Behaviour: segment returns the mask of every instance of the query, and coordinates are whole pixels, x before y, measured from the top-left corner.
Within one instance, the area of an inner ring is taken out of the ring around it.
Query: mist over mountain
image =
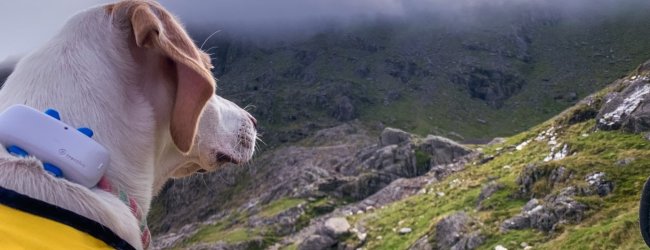
[[[456,26],[477,24],[486,18],[505,17],[527,14],[522,12],[548,13],[560,17],[577,17],[592,16],[596,20],[608,16],[621,14],[630,8],[649,8],[650,2],[641,0],[533,0],[529,1],[517,0],[461,0],[457,1],[445,0],[359,0],[355,1],[337,0],[278,0],[270,1],[248,0],[237,1],[223,0],[212,1],[206,0],[173,1],[165,0],[160,2],[178,15],[189,27],[204,28],[212,32],[219,31],[255,39],[273,39],[285,40],[297,37],[302,38],[322,31],[347,27],[361,23],[383,20],[406,21],[413,21],[423,17],[435,17],[436,22],[443,22],[447,25]]]

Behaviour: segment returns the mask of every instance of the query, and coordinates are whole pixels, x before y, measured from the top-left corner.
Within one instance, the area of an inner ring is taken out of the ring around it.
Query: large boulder
[[[618,93],[614,92],[607,95],[603,105],[597,117],[597,128],[605,130],[612,130],[621,129],[626,131],[635,133],[640,132],[650,131],[650,78],[640,76],[630,82],[628,86],[622,91]]]
[[[317,235],[311,235],[306,238],[298,245],[298,249],[301,250],[321,250],[330,249],[334,247],[337,243],[338,242],[330,237],[323,235],[319,235],[315,234]]]
[[[537,199],[533,199],[526,204],[521,213],[511,218],[506,220],[502,223],[500,228],[503,232],[515,229],[521,229],[532,228],[547,232],[555,230],[556,226],[562,222],[579,222],[583,219],[588,207],[588,206],[577,201],[572,197],[579,193],[575,187],[568,187],[556,194],[547,195],[541,205]]]
[[[477,226],[477,222],[462,211],[444,218],[436,224],[436,231],[435,235],[436,245],[438,249],[447,249],[462,250],[475,249],[483,243],[484,237],[480,234],[480,230]]]
[[[390,145],[401,144],[409,141],[412,137],[412,135],[406,132],[399,129],[387,127],[382,132],[380,136],[380,145],[385,146]]]
[[[324,230],[327,235],[336,238],[340,237],[348,233],[350,229],[350,225],[346,219],[342,217],[335,217],[327,220],[324,225]]]
[[[430,155],[431,157],[431,165],[433,166],[446,164],[453,163],[455,160],[472,152],[471,149],[459,144],[452,140],[443,137],[428,135],[418,147],[418,149]]]

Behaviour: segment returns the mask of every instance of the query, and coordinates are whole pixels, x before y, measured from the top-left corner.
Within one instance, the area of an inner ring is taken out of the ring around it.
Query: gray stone
[[[507,219],[501,224],[500,229],[502,232],[506,232],[510,230],[516,230],[521,229],[530,228],[530,219],[528,216],[522,215],[520,214],[508,219]]]
[[[334,246],[336,245],[337,241],[327,236],[321,235],[311,235],[306,238],[298,245],[298,249],[301,250],[323,250],[330,249]]]
[[[604,103],[597,117],[597,128],[605,130],[612,130],[621,129],[625,131],[637,133],[650,131],[650,83],[647,78],[640,77],[631,81],[627,87],[619,93],[612,93]]]
[[[536,198],[528,202],[521,213],[503,222],[500,228],[502,232],[515,229],[533,228],[547,232],[554,230],[558,224],[565,222],[580,222],[584,217],[584,215],[589,207],[575,200],[571,197],[579,193],[575,187],[567,187],[557,194],[547,195],[544,199],[544,203],[540,205]]]
[[[409,250],[433,250],[432,244],[429,241],[429,237],[426,235],[416,241],[413,245],[409,247]]]
[[[534,209],[529,213],[530,219],[530,226],[539,230],[549,232],[547,231],[551,231],[556,223],[559,222],[559,218],[552,211],[546,207],[540,206],[540,209]]]
[[[418,149],[431,155],[431,165],[433,166],[453,163],[455,159],[457,159],[463,156],[467,155],[472,152],[472,150],[449,139],[443,137],[428,135],[418,147]]]
[[[410,140],[412,136],[408,133],[399,129],[387,127],[382,132],[380,136],[380,144],[383,146],[391,145],[400,144],[410,141]]]
[[[350,228],[351,227],[346,218],[340,217],[335,217],[328,219],[325,223],[324,228],[326,233],[330,236],[334,238],[337,238],[348,233]]]
[[[403,228],[399,229],[399,233],[402,234],[407,234],[412,232],[412,229],[407,227],[405,228]]]
[[[591,189],[587,194],[595,193],[602,197],[607,195],[613,191],[614,187],[614,183],[606,179],[606,174],[602,172],[597,172],[589,174],[585,177],[585,180],[589,185]]]
[[[530,211],[539,205],[539,200],[535,198],[533,198],[526,203],[522,209],[525,212]]]
[[[436,224],[436,233],[435,235],[436,245],[438,249],[447,249],[462,250],[473,249],[481,245],[484,239],[480,234],[479,230],[473,228],[476,222],[476,221],[463,212],[460,212],[446,217]]]
[[[480,231],[474,231],[463,237],[450,249],[453,250],[466,250],[475,249],[482,245],[483,244],[485,239],[480,233]]]

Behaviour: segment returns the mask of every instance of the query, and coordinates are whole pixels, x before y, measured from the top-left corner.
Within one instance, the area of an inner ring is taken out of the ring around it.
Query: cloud
[[[326,28],[381,18],[407,18],[417,15],[426,14],[445,17],[453,23],[466,22],[473,19],[473,15],[479,14],[486,5],[507,11],[520,5],[529,5],[541,10],[550,9],[562,12],[567,15],[590,14],[615,11],[622,6],[649,5],[650,1],[644,0],[160,0],[160,2],[177,15],[190,27],[204,27],[210,32],[220,30],[230,33],[252,34],[261,36],[265,34],[312,33]],[[44,43],[58,31],[69,17],[75,13],[92,6],[111,1],[103,0],[68,0],[62,1],[40,0],[8,1],[0,1],[0,60],[12,55],[23,55]]]
[[[203,27],[215,31],[220,30],[229,33],[253,34],[259,36],[267,34],[294,32],[314,32],[325,27],[347,24],[379,18],[409,18],[414,16],[427,15],[437,16],[453,23],[471,22],[478,15],[482,15],[483,10],[489,8],[499,14],[508,13],[514,13],[524,5],[531,10],[550,11],[567,16],[615,12],[619,6],[627,6],[631,3],[648,6],[650,1],[644,0],[182,0],[159,0],[162,4],[175,13],[190,27]]]

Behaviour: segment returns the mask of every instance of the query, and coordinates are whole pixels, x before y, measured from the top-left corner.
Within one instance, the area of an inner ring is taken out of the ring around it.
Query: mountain
[[[152,211],[157,231],[171,231],[157,236],[154,241],[157,248],[222,249],[483,249],[639,249],[645,247],[639,232],[638,211],[640,191],[650,171],[646,166],[650,163],[650,66],[649,62],[549,120],[515,136],[495,139],[489,144],[466,147],[437,136],[419,137],[397,129],[387,128],[375,139],[357,121],[322,130],[296,144],[267,151],[253,164],[258,166],[243,179],[228,179],[226,171],[246,171],[235,168],[169,186]],[[197,217],[202,219],[186,225],[174,225]],[[218,202],[204,202],[208,199],[218,199]]]
[[[421,135],[434,134],[469,142],[485,142],[496,136],[507,136],[527,129],[548,119],[587,95],[602,88],[612,81],[626,74],[628,70],[650,58],[650,38],[644,34],[650,26],[650,20],[646,14],[650,7],[649,2],[621,1],[619,8],[600,10],[595,6],[584,13],[565,13],[557,9],[528,6],[505,8],[498,7],[475,9],[456,17],[422,15],[366,20],[343,26],[337,25],[316,30],[313,35],[296,38],[272,37],[265,39],[225,32],[219,32],[210,37],[214,30],[208,27],[190,27],[193,37],[212,54],[219,83],[218,93],[244,106],[248,106],[261,123],[265,141],[270,147],[301,140],[319,130],[357,119],[377,134],[384,126],[397,127]]]
[[[649,63],[628,71],[650,57],[650,38],[644,34],[650,25],[647,2],[628,1],[606,11],[596,6],[578,14],[550,8],[537,9],[524,4],[515,9],[483,8],[455,17],[420,15],[398,18],[387,17],[318,30],[305,36],[259,38],[224,32],[209,37],[214,30],[204,27],[189,27],[198,44],[212,53],[219,85],[217,93],[249,109],[258,119],[264,143],[253,162],[245,166],[227,166],[214,173],[169,182],[153,203],[149,219],[156,248],[227,249],[494,249],[499,246],[510,249],[543,248],[636,249],[642,246],[637,221],[639,192],[647,175],[648,123],[646,113]]]

